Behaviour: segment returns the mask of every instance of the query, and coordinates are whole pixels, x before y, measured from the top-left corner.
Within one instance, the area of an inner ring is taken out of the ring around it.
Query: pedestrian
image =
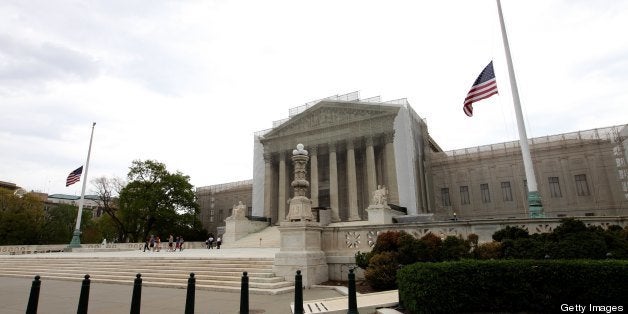
[[[208,243],[208,249],[212,249],[213,247],[214,238],[213,235],[210,234],[208,241],[209,245]]]
[[[161,248],[161,241],[159,236],[157,236],[156,239],[156,251],[159,252],[160,252]]]
[[[150,237],[147,236],[145,240],[143,252],[146,252],[146,249],[149,249],[149,245]]]
[[[179,251],[182,251],[183,250],[184,240],[182,236],[179,236]]]
[[[218,236],[216,241],[217,243],[217,249],[220,249],[220,247],[222,243],[222,241],[221,236]]]
[[[168,244],[168,251],[173,251],[173,243],[174,239],[172,234],[169,235]]]
[[[154,235],[151,235],[150,238],[149,242],[150,250],[154,251],[155,249],[155,239]]]

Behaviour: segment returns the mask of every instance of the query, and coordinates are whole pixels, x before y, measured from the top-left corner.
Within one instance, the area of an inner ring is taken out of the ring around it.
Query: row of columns
[[[286,216],[287,200],[290,193],[287,189],[288,171],[286,167],[287,152],[279,154],[278,159],[278,190],[273,189],[273,171],[271,154],[264,153],[265,166],[264,213],[266,217],[271,217],[272,199],[275,194],[278,200],[277,212],[279,221],[284,221]],[[360,220],[358,205],[358,187],[356,170],[355,145],[353,140],[346,140],[346,149],[347,181],[348,187],[347,192],[349,220]],[[339,197],[337,151],[336,142],[328,143],[329,153],[329,187],[330,205],[332,213],[332,222],[340,222],[339,211]],[[386,182],[388,181],[389,201],[398,202],[398,192],[393,140],[393,133],[385,135],[384,151],[385,167],[384,173]],[[377,175],[375,157],[374,141],[372,137],[367,137],[365,153],[366,167],[366,180],[369,199],[377,187]],[[314,147],[306,147],[310,154],[310,182],[312,207],[319,207],[318,150],[315,145]]]

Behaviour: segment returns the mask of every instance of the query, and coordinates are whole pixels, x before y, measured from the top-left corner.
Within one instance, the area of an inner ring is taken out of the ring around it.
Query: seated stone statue
[[[246,218],[247,209],[245,205],[240,201],[239,200],[239,204],[234,206],[232,210],[232,215],[227,219],[243,220],[247,219]]]
[[[378,205],[387,206],[387,196],[388,192],[385,186],[381,185],[378,185],[377,189],[373,193],[373,198],[371,206],[372,205]]]

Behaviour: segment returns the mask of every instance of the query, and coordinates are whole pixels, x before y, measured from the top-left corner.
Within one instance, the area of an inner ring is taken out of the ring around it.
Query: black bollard
[[[304,313],[303,304],[303,293],[302,278],[301,271],[297,269],[295,277],[295,288],[294,309],[294,314],[302,314]]]
[[[357,306],[356,288],[355,283],[355,274],[353,273],[354,269],[349,269],[349,273],[348,278],[349,278],[348,287],[348,309],[347,314],[359,314]]]
[[[134,281],[134,286],[132,296],[132,301],[131,305],[130,314],[140,314],[141,302],[142,278],[140,273],[138,273],[137,275],[136,273],[136,278]]]
[[[243,272],[243,275],[241,281],[241,292],[240,305],[240,309],[239,313],[242,314],[248,314],[249,312],[249,279],[247,275],[247,272]]]
[[[188,280],[187,293],[185,309],[185,314],[194,314],[195,296],[195,277],[194,279],[195,274],[190,272],[190,276]]]
[[[77,314],[87,314],[88,310],[89,295],[90,287],[90,275],[86,274],[82,283],[79,301],[78,305]]]
[[[41,283],[39,275],[36,275],[33,280],[26,312],[26,314],[35,314],[37,313],[38,303],[39,296]]]

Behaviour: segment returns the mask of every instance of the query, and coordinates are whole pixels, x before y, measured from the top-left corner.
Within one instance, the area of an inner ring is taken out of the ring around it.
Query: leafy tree
[[[125,231],[133,242],[144,238],[151,232],[162,235],[175,234],[182,231],[182,227],[187,225],[190,230],[196,228],[194,222],[187,221],[185,214],[197,215],[199,210],[196,201],[193,187],[189,182],[190,177],[179,172],[172,173],[167,171],[166,166],[162,163],[151,160],[142,161],[134,160],[131,166],[127,178],[129,183],[120,190],[119,211],[116,215],[125,227]]]
[[[509,239],[514,240],[520,238],[528,238],[529,236],[529,232],[523,228],[517,227],[506,226],[504,229],[501,229],[495,232],[492,236],[493,240],[500,242],[505,239]]]
[[[44,220],[43,202],[34,195],[28,193],[22,196],[14,195],[12,191],[5,189],[0,189],[0,244],[5,245],[23,245],[38,244],[40,240],[40,235]]]
[[[127,237],[127,229],[126,225],[120,216],[119,207],[120,209],[118,196],[126,184],[121,178],[108,178],[103,176],[93,179],[92,183],[98,196],[99,200],[98,199],[99,206],[103,211],[108,219],[103,220],[99,225],[99,229],[103,232],[104,237],[110,240],[115,239],[119,242],[124,242]],[[115,232],[110,231],[111,227],[115,228]]]

